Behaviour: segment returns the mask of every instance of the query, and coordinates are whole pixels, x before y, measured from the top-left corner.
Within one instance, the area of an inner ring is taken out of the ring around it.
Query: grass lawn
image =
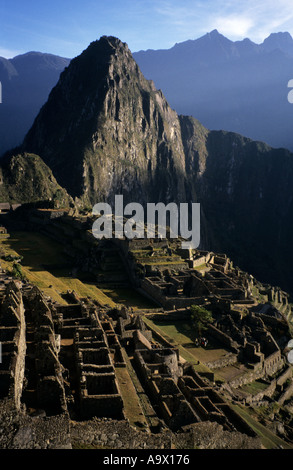
[[[240,367],[238,363],[230,365],[217,369],[217,373],[219,377],[220,376],[223,381],[228,382],[235,379],[240,377],[247,373],[247,369],[243,367]]]
[[[284,449],[293,449],[293,447],[291,444],[287,443],[271,431],[266,427],[253,418],[248,410],[238,405],[232,405],[232,407],[251,427],[257,434],[260,438],[263,445],[266,449],[274,449],[282,447]]]
[[[140,404],[139,399],[132,381],[128,372],[127,368],[117,367],[115,370],[115,372],[119,387],[122,397],[124,405],[124,412],[131,425],[143,427],[147,427],[147,422]]]
[[[220,358],[228,353],[228,351],[217,345],[212,343],[209,343],[206,348],[196,347],[194,342],[196,338],[196,335],[193,326],[190,322],[184,321],[178,321],[171,323],[154,321],[154,324],[158,327],[171,338],[181,345],[198,360],[201,362],[207,362],[214,361]]]
[[[107,288],[101,287],[101,291],[108,297],[113,301],[117,303],[121,303],[129,307],[135,307],[141,309],[148,309],[157,308],[156,304],[146,297],[140,294],[133,289],[129,288],[120,288],[112,289],[108,287]]]
[[[208,267],[206,263],[199,265],[194,268],[197,271],[209,271],[210,269],[209,265]]]
[[[27,279],[33,284],[40,288],[44,293],[60,303],[67,304],[63,297],[68,290],[75,290],[80,297],[90,297],[103,305],[107,304],[113,308],[116,304],[114,301],[101,291],[97,286],[90,282],[77,279],[70,276],[71,267],[70,260],[63,251],[63,246],[43,234],[32,232],[12,232],[10,238],[6,239],[0,239],[0,248],[7,254],[23,256],[22,265],[22,270]],[[11,270],[13,263],[1,260],[1,264],[5,270]],[[61,266],[65,266],[61,269],[57,269],[56,266]]]
[[[255,395],[265,390],[268,386],[268,384],[263,382],[259,380],[256,380],[256,381],[246,384],[241,387],[241,390],[250,394]]]
[[[64,254],[62,245],[37,232],[23,232],[12,232],[11,237],[5,240],[1,240],[1,247],[3,247],[5,251],[16,253],[24,257],[23,262],[26,265],[31,267],[32,269],[39,268],[45,263],[49,265],[64,263],[68,263],[68,257]]]

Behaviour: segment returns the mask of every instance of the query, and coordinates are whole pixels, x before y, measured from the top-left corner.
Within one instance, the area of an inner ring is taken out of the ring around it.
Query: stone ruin
[[[262,320],[252,312],[242,317],[240,313],[236,311],[232,312],[224,316],[219,315],[214,324],[208,326],[208,334],[221,343],[230,351],[229,355],[214,362],[206,362],[205,364],[211,369],[221,368],[234,363],[241,363],[245,365],[247,373],[235,380],[228,382],[235,387],[242,385],[247,382],[251,382],[256,379],[263,378],[269,378],[285,367],[285,360],[282,354],[281,348],[277,341]]]
[[[17,409],[20,409],[21,399],[23,388],[25,366],[26,348],[26,329],[23,300],[20,285],[17,281],[6,279],[5,275],[1,272],[0,276],[3,283],[0,293],[1,297],[0,316],[1,320],[0,327],[1,356],[0,381],[0,398],[8,397],[12,399]]]
[[[28,407],[34,409],[37,402],[39,409],[45,410],[47,415],[61,414],[67,410],[63,373],[63,367],[59,360],[60,342],[60,338],[55,332],[53,317],[53,312],[46,301],[43,296],[37,288],[31,288],[25,294],[25,313],[27,332],[27,343],[28,347],[26,359],[26,386],[24,390],[23,399]]]
[[[181,249],[181,240],[153,239],[121,239],[101,240],[98,244],[91,231],[93,220],[89,217],[73,217],[65,211],[36,209],[30,212],[23,222],[26,227],[31,230],[37,230],[64,245],[64,250],[72,259],[72,263],[77,265],[75,269],[87,270],[96,276],[97,282],[111,284],[115,287],[124,287],[131,284],[141,292],[166,310],[171,310],[185,308],[193,304],[205,303],[211,299],[224,302],[228,307],[236,305],[245,305],[250,306],[255,303],[255,298],[262,298],[267,305],[273,304],[280,313],[290,320],[292,313],[288,294],[279,288],[260,283],[252,276],[233,266],[233,262],[226,255],[202,250]],[[195,270],[203,266],[207,266],[205,270]]]
[[[148,396],[155,411],[169,429],[176,431],[186,426],[207,421],[218,422],[227,431],[238,431],[254,437],[255,433],[238,415],[211,383],[182,360],[178,350],[171,345],[154,342],[153,335],[139,316],[124,307],[119,309],[104,309],[71,293],[71,304],[59,305],[44,296],[37,288],[9,279],[3,272],[1,281],[0,336],[2,351],[0,398],[10,396],[18,410],[24,405],[28,414],[40,413],[47,416],[65,415],[74,420],[88,420],[94,417],[105,417],[121,420],[125,419],[123,399],[117,378],[117,368],[126,367],[123,350],[133,355],[135,370]],[[281,346],[267,327],[278,328],[282,322],[282,313],[259,310],[251,293],[255,286],[254,281],[235,268],[225,255],[216,255],[205,252],[190,253],[186,259],[187,267],[177,264],[177,270],[170,269],[150,270],[141,281],[141,289],[163,307],[167,317],[169,310],[180,310],[194,304],[211,306],[217,320],[209,328],[208,334],[227,347],[230,353],[221,361],[205,364],[212,370],[238,362],[244,363],[250,372],[227,385],[233,388],[240,388],[244,383],[259,379],[268,380],[267,396],[275,390],[280,390],[282,403],[292,396],[293,390],[284,384],[292,378],[291,368],[287,366],[281,353]],[[288,300],[281,292],[268,290],[269,298],[288,308]],[[194,271],[194,267],[205,264],[209,267],[205,272]],[[246,403],[254,401],[252,397],[246,397]],[[271,377],[279,373],[276,379]]]
[[[256,436],[253,431],[233,410],[207,382],[196,373],[193,367],[186,363],[182,363],[177,349],[173,348],[159,347],[157,345],[142,350],[139,346],[135,351],[135,359],[138,371],[156,408],[168,426],[173,430],[177,430],[185,426],[203,421],[215,421],[222,425],[226,430],[233,431],[237,430],[245,433],[251,436]]]
[[[123,306],[119,311],[114,311],[109,313],[115,320],[113,324],[121,342],[130,355],[134,357],[134,363],[137,374],[147,392],[152,404],[158,415],[171,430],[175,431],[185,426],[204,421],[215,421],[222,425],[226,430],[243,432],[251,436],[255,436],[253,430],[242,420],[205,379],[200,377],[191,366],[180,357],[178,349],[169,344],[161,344],[154,340],[152,331],[148,330],[139,316],[132,313]]]
[[[123,404],[115,374],[115,367],[125,367],[118,338],[109,322],[100,320],[94,307],[87,306],[82,302],[70,305],[58,305],[45,298],[38,288],[27,285],[23,288],[21,282],[11,281],[3,285],[0,314],[1,366],[0,397],[12,399],[17,409],[25,406],[28,414],[41,413],[47,416],[64,414],[80,419],[87,419],[95,416],[112,417],[121,419],[123,415]]]
[[[211,301],[220,300],[224,301],[229,305],[252,305],[255,303],[248,286],[240,282],[240,278],[235,275],[234,270],[232,275],[232,265],[229,259],[224,255],[222,257],[204,252],[198,252],[198,257],[192,260],[192,267],[190,263],[183,268],[173,265],[170,269],[156,270],[150,273],[146,273],[145,277],[141,281],[141,288],[146,294],[154,299],[158,304],[167,310],[171,310],[183,308],[198,304],[203,304]],[[204,264],[208,265],[208,269],[201,271],[196,271],[193,267]]]
[[[93,416],[123,417],[123,403],[116,378],[115,374],[114,363],[109,350],[104,332],[101,326],[97,325],[96,329],[86,328],[80,328],[75,332],[74,343],[77,364],[80,393],[80,411],[82,419],[86,419]]]
[[[119,316],[117,321],[116,330],[119,335],[121,344],[124,346],[128,346],[131,344],[140,342],[150,341],[152,338],[152,334],[150,330],[148,330],[140,316],[136,315],[131,315],[124,306],[119,313]]]
[[[11,397],[18,409],[25,405],[28,414],[43,413],[48,416],[64,414],[74,419],[85,420],[94,417],[125,418],[123,401],[116,375],[117,368],[126,367],[122,349],[128,351],[134,358],[135,369],[158,415],[170,429],[177,430],[193,423],[213,420],[224,426],[225,430],[237,430],[251,435],[252,432],[209,383],[181,358],[178,350],[171,345],[158,343],[139,315],[124,307],[116,309],[104,309],[71,293],[71,303],[66,305],[57,304],[44,296],[38,288],[10,279],[2,272],[0,336],[2,346],[1,383],[1,397]],[[262,378],[268,380],[279,371],[288,378],[284,371],[285,363],[277,339],[268,330],[262,313],[245,314],[231,308],[223,315],[216,314],[214,324],[210,325],[208,333],[231,351],[225,362],[205,364],[212,370],[236,362],[243,362],[250,372],[228,385],[237,389],[247,382]],[[270,316],[271,325],[281,323],[280,319]],[[284,386],[280,377],[275,383],[275,388]],[[284,400],[291,396],[286,387],[283,391]]]

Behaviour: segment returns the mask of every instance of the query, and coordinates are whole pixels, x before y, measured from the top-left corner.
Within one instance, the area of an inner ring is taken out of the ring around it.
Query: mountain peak
[[[216,29],[215,29],[210,32],[209,32],[201,38],[199,39],[203,39],[220,40],[224,40],[228,42],[230,42],[231,41],[227,38]]]
[[[280,32],[276,33],[272,33],[264,40],[267,41],[272,40],[270,41],[280,40],[288,42],[288,41],[292,42],[292,37],[289,32]]]
[[[71,62],[72,63],[79,68],[83,68],[87,73],[96,74],[107,73],[109,68],[109,64],[115,61],[120,63],[124,62],[127,63],[134,62],[132,56],[131,52],[128,47],[128,45],[116,37],[112,36],[101,36],[100,39],[93,41],[89,45],[79,56],[74,58]]]
[[[35,51],[32,51],[27,53],[18,55],[11,59],[10,60],[11,64],[16,68],[19,73],[23,73],[27,75],[34,74],[33,70],[59,70],[60,72],[67,66],[70,61],[70,59],[58,56],[52,54]]]
[[[221,36],[221,35],[217,29],[215,29],[213,30],[207,34],[213,37]]]
[[[110,36],[104,35],[96,42],[106,43],[105,42],[112,46],[113,48],[120,47],[128,47],[126,43],[124,43],[118,38],[114,36]]]
[[[288,53],[293,56],[293,41],[292,37],[289,32],[279,32],[277,33],[271,33],[264,41],[261,45],[263,49],[269,52],[278,49],[282,51],[283,52]]]
[[[162,93],[156,90],[153,84],[144,78],[127,45],[115,37],[102,36],[99,40],[92,42],[82,54],[71,61],[50,94],[47,102],[40,111],[23,143],[23,149],[34,149],[34,153],[40,156],[52,170],[58,181],[72,195],[94,204],[98,198],[110,200],[115,192],[119,194],[123,189],[121,181],[126,175],[125,192],[135,198],[138,191],[144,201],[149,197],[145,188],[141,186],[141,178],[153,187],[152,194],[158,194],[158,200],[162,200],[161,192],[168,192],[170,184],[174,187],[174,193],[185,198],[181,183],[184,172],[184,154],[180,137],[180,126],[177,114],[169,106]],[[167,182],[168,169],[176,166],[173,184]],[[138,176],[138,168],[141,168],[142,176]]]
[[[119,38],[112,36],[107,36],[105,35],[100,37],[100,39],[93,41],[83,53],[84,53],[89,50],[95,50],[99,55],[102,49],[104,53],[104,54],[108,53],[112,54],[115,50],[122,50],[129,51],[128,45],[127,44],[122,42]]]

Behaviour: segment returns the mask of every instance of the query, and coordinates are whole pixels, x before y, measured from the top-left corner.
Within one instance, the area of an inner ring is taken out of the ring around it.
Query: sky
[[[293,0],[82,0],[0,0],[0,56],[8,58],[31,51],[46,52],[69,58],[77,56],[93,41],[104,35],[115,36],[127,43],[132,52],[150,49],[170,49],[174,44],[190,39],[196,39],[215,29],[233,41],[248,37],[259,45],[271,32],[288,31],[293,37]]]

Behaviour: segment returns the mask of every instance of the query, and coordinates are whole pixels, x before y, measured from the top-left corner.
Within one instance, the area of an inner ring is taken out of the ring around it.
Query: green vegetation
[[[213,319],[212,314],[208,310],[203,307],[196,305],[192,305],[190,308],[191,314],[191,318],[198,336],[199,337],[201,336],[203,332],[207,330],[208,324],[212,323]]]
[[[269,384],[263,381],[259,380],[255,380],[254,382],[248,383],[242,386],[241,389],[242,390],[250,394],[255,395],[263,391],[267,388]]]
[[[128,307],[139,308],[144,309],[142,308],[149,309],[156,308],[157,306],[156,304],[146,297],[140,294],[131,288],[117,288],[113,289],[109,287],[100,287],[101,291],[109,298],[114,302],[123,304]]]
[[[289,449],[293,449],[292,444],[287,443],[283,440],[277,436],[265,426],[260,423],[253,417],[252,413],[254,413],[253,409],[248,409],[243,407],[239,405],[232,405],[232,407],[249,425],[256,433],[260,438],[263,445],[266,449],[274,449],[278,448]]]
[[[0,187],[0,202],[21,203],[20,204],[44,201],[52,205],[56,204],[59,207],[69,207],[71,200],[66,191],[59,185],[54,177],[52,172],[49,168],[38,155],[27,153],[12,156],[3,160],[1,167],[3,182]]]
[[[129,421],[130,424],[135,426],[139,423],[142,427],[148,425],[145,418],[140,404],[139,399],[132,381],[128,372],[127,368],[117,367],[115,371],[116,376],[121,394],[123,399],[125,415]]]
[[[207,265],[208,264],[204,263],[200,265],[199,265],[194,268],[197,271],[202,271],[210,269]]]
[[[92,282],[78,279],[71,275],[71,261],[63,250],[63,246],[55,241],[37,232],[12,232],[10,238],[6,239],[0,239],[0,245],[2,252],[1,266],[5,269],[18,277],[23,276],[30,282],[38,287],[47,295],[62,304],[67,303],[66,296],[68,290],[73,290],[81,297],[90,297],[94,300],[98,301],[101,305],[108,305],[112,308],[117,304],[104,293]],[[66,267],[61,270],[56,269],[56,266],[62,264]],[[14,261],[22,258],[21,266]]]
[[[264,419],[268,418],[273,414],[275,414],[279,412],[281,407],[280,406],[277,402],[269,402],[268,404],[259,406],[255,410],[256,414],[260,416],[260,419]]]
[[[22,256],[13,255],[9,254],[8,255],[2,254],[1,257],[4,261],[13,262],[11,261],[16,261],[21,262],[23,258]]]
[[[26,278],[22,270],[22,266],[18,263],[13,263],[12,272],[12,276],[18,279],[23,280]]]

